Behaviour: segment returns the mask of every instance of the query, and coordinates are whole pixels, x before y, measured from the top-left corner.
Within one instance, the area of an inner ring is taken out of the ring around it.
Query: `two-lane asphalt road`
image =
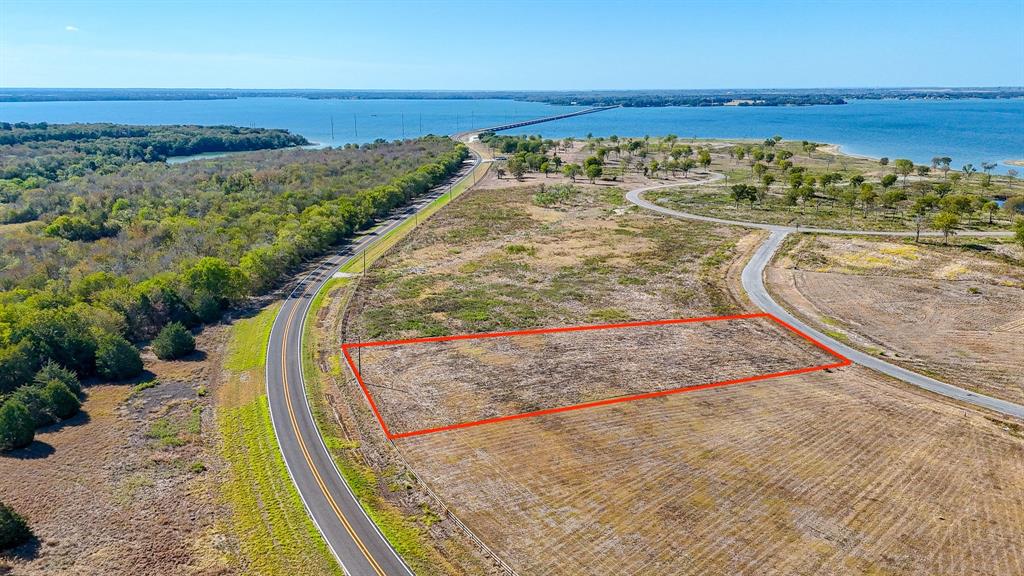
[[[418,198],[412,206],[406,206],[372,231],[359,237],[358,241],[340,250],[299,281],[296,287],[284,301],[272,327],[266,358],[266,385],[273,427],[288,470],[311,517],[345,572],[352,576],[411,576],[412,572],[366,514],[335,465],[316,426],[306,395],[302,371],[302,335],[305,320],[314,296],[339,268],[362,255],[362,251],[423,209],[457,183],[469,176],[480,160],[475,155],[451,181]]]
[[[771,233],[768,239],[757,250],[742,272],[742,284],[751,301],[764,311],[769,312],[817,339],[854,362],[934,393],[1019,418],[1024,419],[1024,406],[967,390],[937,380],[890,363],[850,347],[826,335],[803,322],[791,314],[771,297],[764,284],[764,272],[784,238],[791,232],[805,232],[831,234],[914,237],[914,232],[859,231],[839,229],[809,228],[738,221],[692,214],[671,209],[654,203],[644,198],[642,194],[655,190],[690,185],[702,184],[721,179],[722,175],[714,174],[708,179],[697,181],[645,187],[633,190],[626,194],[626,199],[638,206],[677,218],[767,230]],[[970,236],[1010,236],[1011,232],[969,232]],[[941,232],[922,232],[921,236],[941,236]]]

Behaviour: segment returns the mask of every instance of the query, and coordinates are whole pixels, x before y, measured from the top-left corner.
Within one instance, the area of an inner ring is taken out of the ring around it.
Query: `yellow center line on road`
[[[292,425],[301,450],[307,462],[314,477],[332,508],[357,546],[362,552],[378,576],[386,576],[386,574],[369,552],[335,501],[314,464],[300,432],[298,427],[297,420],[290,397],[287,373],[287,349],[288,337],[291,323],[299,307],[296,300],[285,323],[282,344],[281,361],[281,373],[287,407]]]

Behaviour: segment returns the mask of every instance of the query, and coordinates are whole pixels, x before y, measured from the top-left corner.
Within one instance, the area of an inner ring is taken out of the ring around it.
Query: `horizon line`
[[[776,91],[793,90],[996,90],[1004,89],[1024,90],[1024,85],[965,85],[961,86],[947,85],[916,86],[910,85],[894,86],[850,86],[774,87],[714,87],[692,88],[506,88],[456,88],[322,88],[300,87],[253,88],[219,87],[97,86],[0,86],[0,90],[166,90],[189,91],[215,90],[224,91],[317,91],[356,92],[427,92],[452,93],[549,92],[560,93],[585,92],[678,91],[719,91],[764,90]]]

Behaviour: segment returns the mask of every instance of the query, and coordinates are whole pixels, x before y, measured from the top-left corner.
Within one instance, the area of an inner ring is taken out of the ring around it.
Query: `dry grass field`
[[[822,329],[875,354],[946,381],[1014,402],[1024,402],[1024,256],[1019,247],[1009,243],[989,242],[951,246],[871,239],[805,236],[790,244],[768,273],[769,287],[792,309]]]
[[[421,475],[451,504],[458,515],[522,574],[836,574],[946,574],[1003,575],[1024,573],[1024,438],[980,416],[901,389],[861,368],[848,368],[831,374],[819,373],[401,439],[396,442]]]
[[[939,400],[855,366],[839,369],[404,438],[395,444],[410,466],[484,542],[521,574],[1024,574],[1024,433],[1019,425]],[[746,241],[741,230],[664,219],[626,207],[615,190],[586,188],[551,206],[537,205],[534,188],[478,190],[441,212],[370,270],[354,294],[340,335],[347,342],[739,312],[724,278]],[[468,358],[489,380],[464,391],[463,404],[477,408],[507,396],[513,403],[524,373],[503,365],[502,350],[454,350],[445,365],[437,366],[437,355],[419,354],[385,366],[401,385],[427,386],[443,380],[438,370],[462,371]],[[350,380],[340,391],[364,430],[378,428],[357,386]],[[673,379],[674,362],[641,356],[631,370],[649,379]],[[558,373],[577,393],[606,386],[601,373]],[[598,366],[612,355],[602,344],[562,365]],[[515,357],[557,367],[555,355],[519,345]],[[702,354],[729,354],[729,349],[713,351],[711,342]],[[620,352],[619,360],[637,352],[636,347]]]
[[[371,347],[361,350],[361,373],[391,433],[397,434],[586,403],[835,364],[840,360],[765,317],[665,325],[621,328]]]
[[[220,460],[211,448],[213,423],[212,398],[204,392],[219,359],[217,353],[227,331],[221,326],[206,330],[198,339],[199,348],[212,351],[210,357],[168,363],[147,356],[146,367],[155,377],[138,385],[99,385],[89,387],[82,413],[65,422],[42,429],[31,446],[0,456],[0,491],[5,501],[24,513],[39,541],[22,549],[12,558],[0,558],[0,574],[37,575],[124,575],[147,574],[186,575],[230,573],[236,545],[222,527],[230,513],[217,499]]]

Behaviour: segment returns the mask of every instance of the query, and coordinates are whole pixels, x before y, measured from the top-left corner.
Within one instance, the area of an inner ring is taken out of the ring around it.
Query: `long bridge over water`
[[[621,107],[618,105],[593,107],[569,113],[538,118],[481,129],[475,129],[471,132],[495,132],[548,122],[565,119],[578,116],[595,113],[611,109]]]

